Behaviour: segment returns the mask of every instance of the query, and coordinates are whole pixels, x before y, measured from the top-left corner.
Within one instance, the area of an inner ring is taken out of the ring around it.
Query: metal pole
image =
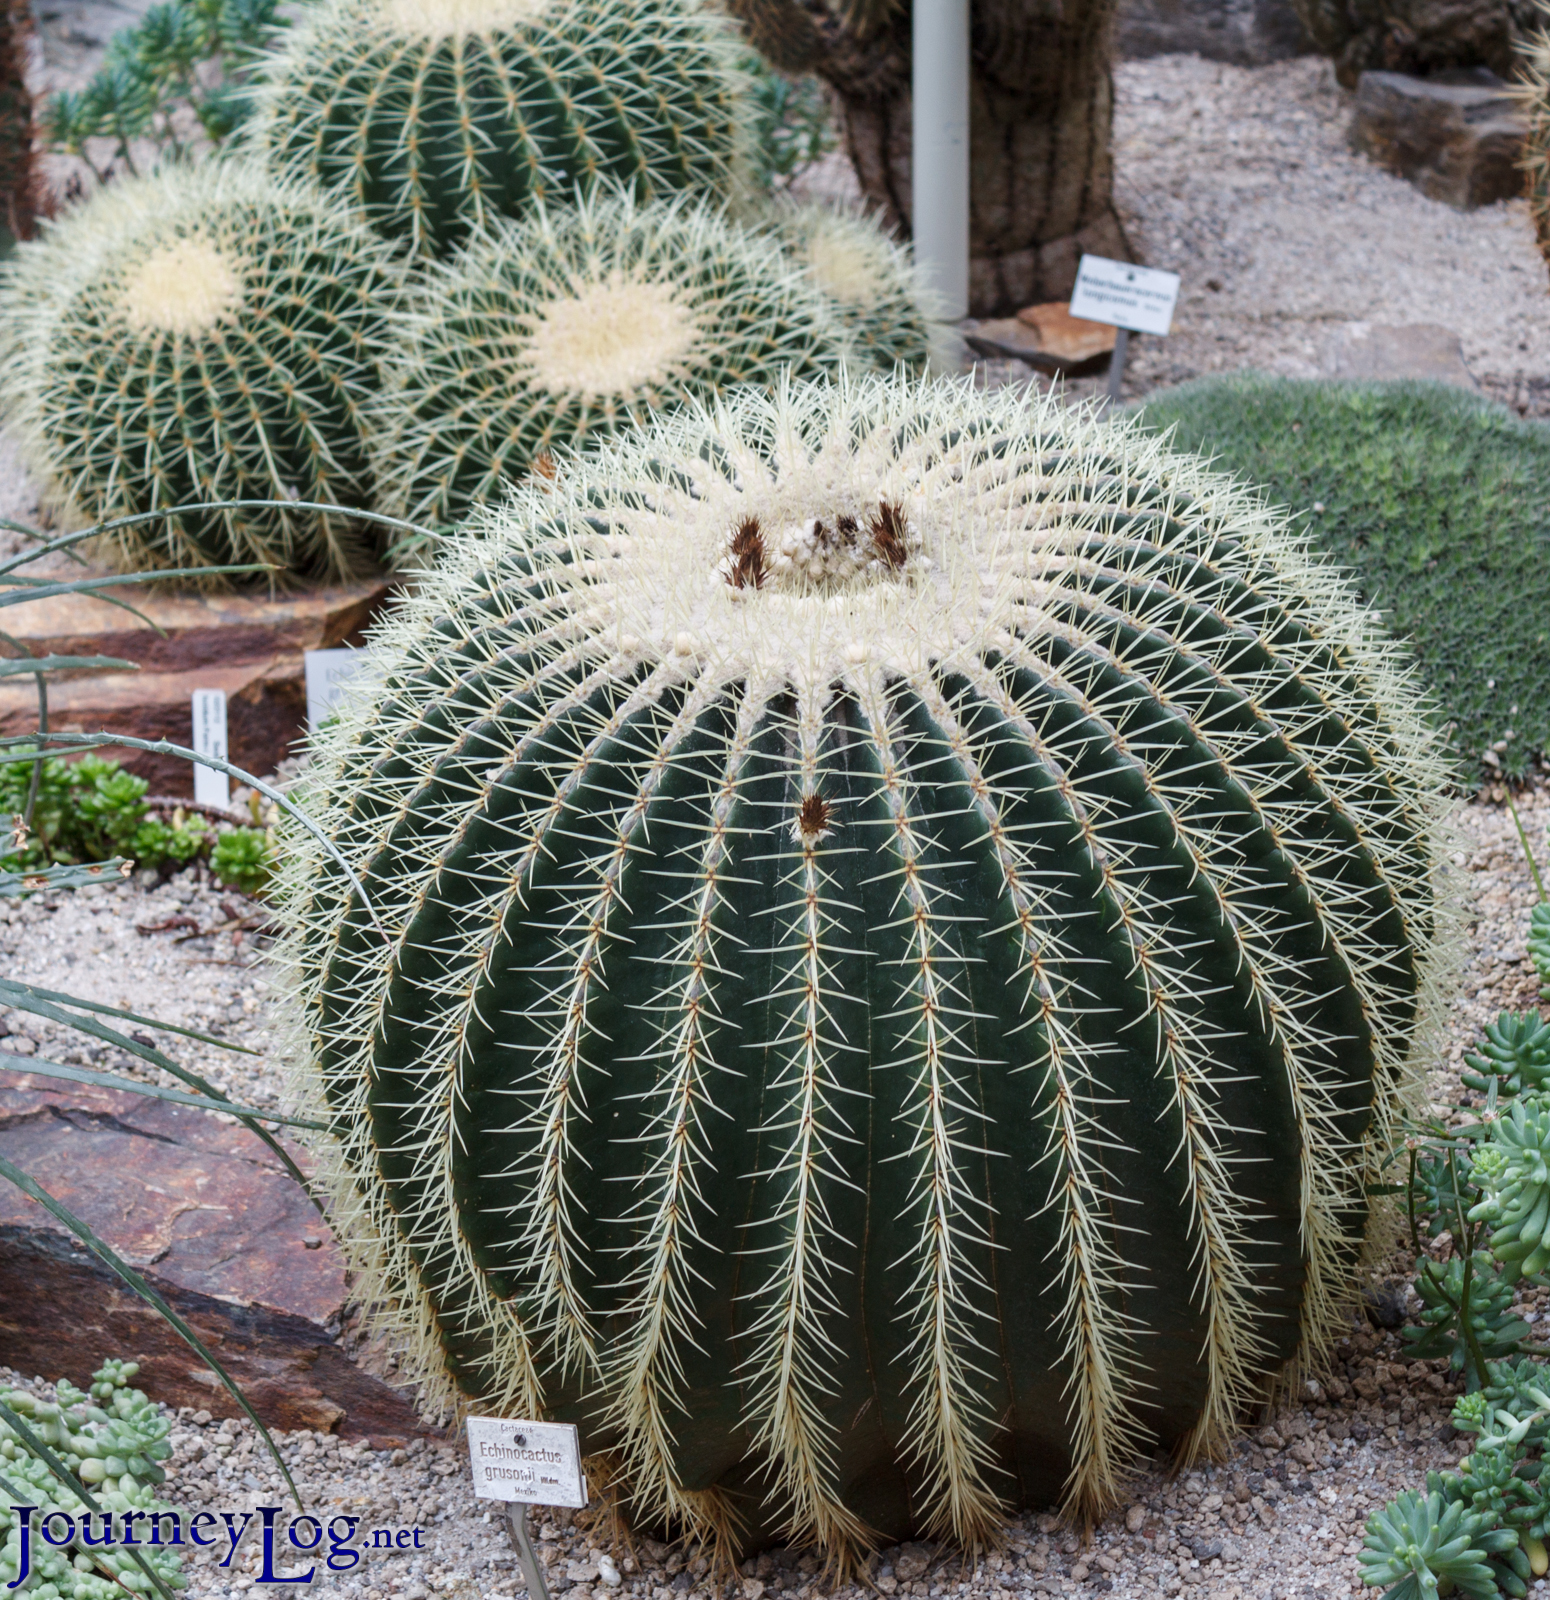
[[[967,315],[969,294],[969,0],[914,0],[912,16],[912,199],[914,256],[929,284],[941,298],[945,316],[954,321]]]
[[[1115,342],[1109,367],[1107,393],[1110,404],[1115,404],[1119,401],[1128,346],[1129,330],[1120,326],[1116,331]]]
[[[528,1505],[521,1502],[507,1502],[507,1510],[512,1533],[526,1581],[530,1600],[551,1600],[541,1563],[531,1541],[527,1518]]]

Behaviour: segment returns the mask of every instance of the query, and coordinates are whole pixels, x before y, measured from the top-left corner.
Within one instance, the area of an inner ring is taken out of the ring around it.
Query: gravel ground
[[[1358,1590],[1355,1558],[1369,1511],[1463,1453],[1448,1423],[1454,1387],[1436,1363],[1405,1363],[1397,1331],[1360,1317],[1337,1347],[1328,1373],[1255,1423],[1228,1461],[1169,1479],[1163,1462],[1136,1477],[1128,1505],[1084,1542],[1047,1513],[1022,1516],[1002,1549],[968,1572],[953,1553],[918,1544],[881,1552],[869,1575],[878,1590],[919,1600],[1008,1600],[1022,1594],[1145,1596],[1190,1591],[1229,1600],[1323,1600]],[[0,957],[15,976],[195,1025],[261,1052],[245,1058],[173,1038],[165,1047],[234,1094],[270,1106],[280,1097],[268,1013],[271,977],[256,934],[234,927],[256,908],[185,873],[157,885],[145,874],[121,884],[0,907]],[[309,1507],[362,1518],[362,1528],[422,1526],[422,1550],[374,1554],[358,1571],[318,1577],[329,1593],[372,1600],[491,1600],[523,1590],[504,1524],[472,1499],[464,1453],[452,1440],[389,1453],[301,1432],[281,1439]],[[1467,872],[1471,951],[1432,1085],[1433,1100],[1449,1098],[1462,1052],[1499,1010],[1533,1005],[1536,985],[1523,947],[1533,887],[1500,793],[1477,796],[1459,815],[1457,865]],[[731,1589],[717,1591],[697,1551],[610,1541],[606,1516],[535,1521],[554,1593],[578,1600],[806,1600],[822,1591],[812,1558],[776,1549],[747,1564]],[[178,1414],[172,1497],[191,1510],[281,1504],[279,1481],[247,1428],[184,1410]],[[246,1591],[257,1572],[257,1546],[244,1543],[229,1570],[218,1567],[219,1549],[191,1566],[190,1600],[214,1600]],[[0,1049],[71,1059],[74,1046],[47,1024],[0,1012]],[[1372,1278],[1372,1316],[1394,1320],[1403,1309],[1411,1260],[1398,1250]],[[1523,795],[1519,810],[1546,866],[1550,789]],[[83,1051],[76,1059],[134,1073],[143,1069],[127,1058]],[[1522,1306],[1531,1321],[1550,1314],[1550,1294],[1530,1290]]]
[[[1345,147],[1353,97],[1335,84],[1330,63],[1311,57],[1252,70],[1175,55],[1119,67],[1115,138],[1118,199],[1145,262],[1180,273],[1184,281],[1172,334],[1165,340],[1139,339],[1133,365],[1135,393],[1207,372],[1249,367],[1294,376],[1320,376],[1352,323],[1444,325],[1460,335],[1466,364],[1488,393],[1532,411],[1550,410],[1550,283],[1521,199],[1463,213],[1433,200]]]

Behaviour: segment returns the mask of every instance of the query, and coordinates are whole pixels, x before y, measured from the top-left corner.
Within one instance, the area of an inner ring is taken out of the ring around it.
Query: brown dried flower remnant
[[[832,806],[819,794],[815,792],[804,797],[798,814],[797,829],[800,836],[806,840],[820,839],[834,827]]]
[[[908,557],[905,535],[906,525],[902,507],[895,503],[883,500],[869,526],[875,551],[885,565],[895,571],[904,567]]]
[[[762,588],[767,571],[764,542],[757,518],[749,517],[741,521],[734,532],[730,546],[732,564],[727,574],[727,581],[735,588]]]

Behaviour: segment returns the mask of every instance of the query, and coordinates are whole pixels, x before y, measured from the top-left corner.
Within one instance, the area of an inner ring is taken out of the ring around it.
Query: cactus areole
[[[338,859],[296,830],[287,911],[307,1097],[330,1119],[336,1220],[428,1400],[579,1421],[588,1450],[610,1453],[642,1519],[750,1544],[777,1536],[839,1556],[914,1532],[981,1542],[1015,1505],[1106,1506],[1141,1451],[1217,1447],[1262,1379],[1334,1326],[1366,1221],[1362,1187],[1408,1083],[1435,947],[1433,742],[1408,679],[1346,586],[1250,495],[1131,430],[1028,396],[896,378],[751,391],[561,462],[460,542],[388,628],[310,772],[311,810]]]

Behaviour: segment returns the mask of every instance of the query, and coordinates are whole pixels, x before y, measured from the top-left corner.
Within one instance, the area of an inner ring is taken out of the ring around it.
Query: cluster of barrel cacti
[[[56,512],[80,525],[116,520],[105,550],[125,567],[264,565],[270,580],[345,578],[393,554],[379,528],[319,506],[402,513],[443,530],[569,448],[685,399],[848,364],[924,368],[930,353],[929,309],[906,253],[863,217],[770,207],[749,184],[753,94],[743,41],[707,0],[324,0],[288,29],[256,91],[255,136],[239,154],[196,169],[182,162],[94,193],[0,271],[0,413],[17,425]],[[155,524],[125,518],[219,501],[244,504],[181,512]]]
[[[332,1135],[318,1151],[361,1291],[430,1405],[572,1419],[612,1464],[637,1519],[737,1546],[808,1542],[842,1565],[873,1544],[918,1535],[985,1543],[1011,1506],[1060,1501],[1086,1515],[1112,1504],[1134,1459],[1162,1446],[1186,1460],[1216,1451],[1277,1368],[1317,1351],[1344,1317],[1380,1158],[1412,1086],[1441,936],[1434,843],[1439,750],[1408,681],[1353,592],[1253,497],[1135,431],[1025,394],[899,378],[813,380],[694,406],[596,448],[484,513],[386,627],[304,780],[317,837],[291,829],[283,891],[301,1095]]]

